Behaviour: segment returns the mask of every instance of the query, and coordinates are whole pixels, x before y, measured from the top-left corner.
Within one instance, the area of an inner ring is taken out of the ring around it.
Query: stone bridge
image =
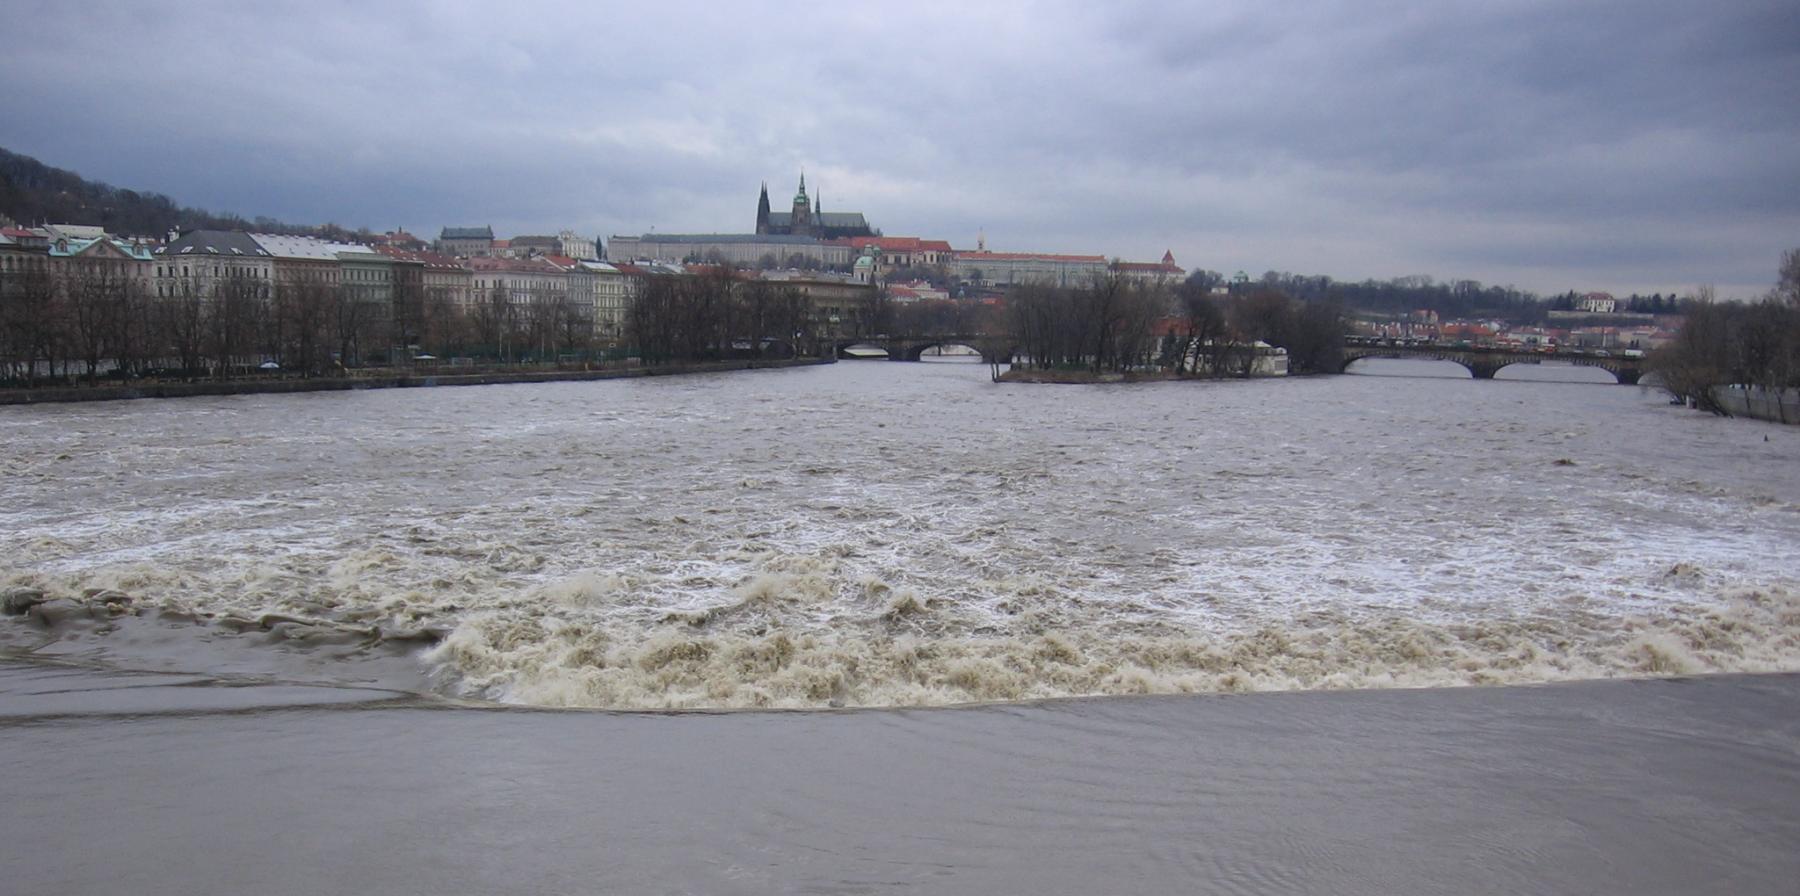
[[[1598,367],[1612,373],[1620,384],[1636,385],[1643,372],[1643,358],[1616,356],[1606,353],[1557,350],[1550,351],[1493,347],[1464,347],[1426,344],[1404,345],[1386,345],[1369,341],[1347,340],[1343,350],[1343,368],[1347,369],[1352,362],[1365,358],[1423,359],[1452,361],[1468,369],[1475,379],[1492,379],[1499,370],[1514,364],[1537,364],[1547,361],[1563,362],[1576,366]]]
[[[978,350],[984,363],[1007,364],[1013,359],[1017,347],[1011,337],[976,334],[957,334],[936,336],[880,336],[861,339],[839,339],[836,344],[837,354],[842,358],[845,350],[853,346],[864,345],[879,347],[887,352],[889,360],[919,362],[926,351],[934,347],[960,345]]]

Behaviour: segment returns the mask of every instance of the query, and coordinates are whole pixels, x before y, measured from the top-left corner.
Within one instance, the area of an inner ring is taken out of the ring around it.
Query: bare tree
[[[1191,278],[1175,290],[1184,319],[1168,353],[1172,357],[1176,374],[1186,373],[1216,375],[1220,373],[1217,351],[1228,342],[1225,312],[1203,281]]]
[[[191,378],[203,372],[205,365],[205,352],[210,298],[205,280],[185,274],[173,283],[170,295],[164,297],[158,302],[156,320],[161,343],[173,351],[181,366],[183,377]]]
[[[271,353],[282,367],[309,376],[318,376],[333,370],[330,355],[332,323],[340,287],[319,278],[302,276],[276,284],[271,315],[275,323],[268,331],[267,341],[272,347]]]
[[[1780,265],[1775,293],[1778,299],[1786,303],[1789,307],[1800,308],[1800,248],[1784,251]]]
[[[63,302],[58,282],[42,263],[28,265],[11,273],[0,289],[0,326],[3,330],[9,367],[13,369],[15,378],[31,383],[37,380],[40,372],[53,376],[61,348],[63,325]]]
[[[154,349],[154,307],[146,285],[140,278],[127,276],[121,278],[115,312],[107,317],[109,331],[106,338],[110,352],[119,368],[127,374],[141,374],[152,356]]]
[[[212,358],[215,377],[226,377],[247,364],[247,354],[255,343],[257,326],[266,312],[266,287],[263,280],[241,275],[249,272],[232,272],[232,276],[223,277],[215,284],[203,318],[205,352]]]
[[[67,335],[73,352],[85,366],[84,375],[91,384],[98,378],[102,362],[110,359],[112,344],[118,329],[116,319],[123,315],[125,276],[107,264],[84,265],[62,282],[67,304]]]

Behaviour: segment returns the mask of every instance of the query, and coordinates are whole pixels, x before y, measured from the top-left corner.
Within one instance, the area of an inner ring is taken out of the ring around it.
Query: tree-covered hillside
[[[102,225],[111,233],[132,236],[159,236],[173,229],[205,228],[255,230],[266,232],[297,232],[301,229],[267,218],[248,220],[232,214],[216,214],[200,209],[182,207],[165,195],[119,188],[104,183],[86,180],[76,173],[43,164],[36,159],[0,148],[0,214],[26,226],[49,223]]]

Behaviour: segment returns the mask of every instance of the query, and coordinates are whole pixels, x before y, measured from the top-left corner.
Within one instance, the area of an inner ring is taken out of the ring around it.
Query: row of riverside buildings
[[[563,301],[578,307],[600,341],[615,342],[622,337],[633,277],[661,271],[558,254],[500,255],[491,252],[464,258],[438,251],[332,241],[313,237],[215,230],[172,233],[163,241],[115,236],[95,226],[48,225],[36,228],[0,227],[0,275],[10,280],[36,271],[64,281],[100,273],[136,284],[148,297],[170,299],[185,295],[213,295],[228,281],[247,281],[272,287],[313,285],[346,291],[356,303],[377,307],[390,306],[409,289],[421,300],[472,314],[477,303],[498,296],[515,305]]]
[[[599,349],[625,348],[630,303],[647,277],[696,273],[707,267],[650,261],[610,262],[517,249],[493,238],[489,228],[445,228],[446,237],[430,249],[401,232],[365,244],[303,236],[206,229],[171,233],[163,239],[121,237],[94,226],[54,224],[35,227],[0,226],[0,300],[27,286],[34,274],[64,295],[96,277],[131,286],[153,301],[195,298],[212,301],[229,294],[275,296],[284,290],[307,301],[336,304],[328,296],[361,308],[386,309],[385,317],[400,322],[405,302],[453,310],[468,320],[501,304],[523,312],[555,306],[568,310],[567,318],[593,327],[587,342]],[[842,322],[853,320],[876,290],[873,281],[844,272],[776,270],[760,272],[762,278],[780,283],[804,299],[821,335],[833,335]],[[395,332],[395,350],[409,346],[408,333]]]

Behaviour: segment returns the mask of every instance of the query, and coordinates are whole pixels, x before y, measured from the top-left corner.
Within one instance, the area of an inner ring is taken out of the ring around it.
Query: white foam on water
[[[466,621],[427,657],[455,678],[455,687],[471,696],[537,705],[645,708],[870,706],[929,705],[1096,695],[1507,684],[1631,676],[1800,671],[1800,600],[1786,591],[1733,593],[1714,606],[1653,616],[1613,616],[1577,611],[1446,625],[1392,618],[1351,621],[1330,613],[1235,633],[1048,630],[1029,619],[1005,633],[908,631],[904,622],[932,612],[909,598],[858,624],[715,626],[716,617],[637,630],[602,629],[568,617],[530,612],[481,614]]]

